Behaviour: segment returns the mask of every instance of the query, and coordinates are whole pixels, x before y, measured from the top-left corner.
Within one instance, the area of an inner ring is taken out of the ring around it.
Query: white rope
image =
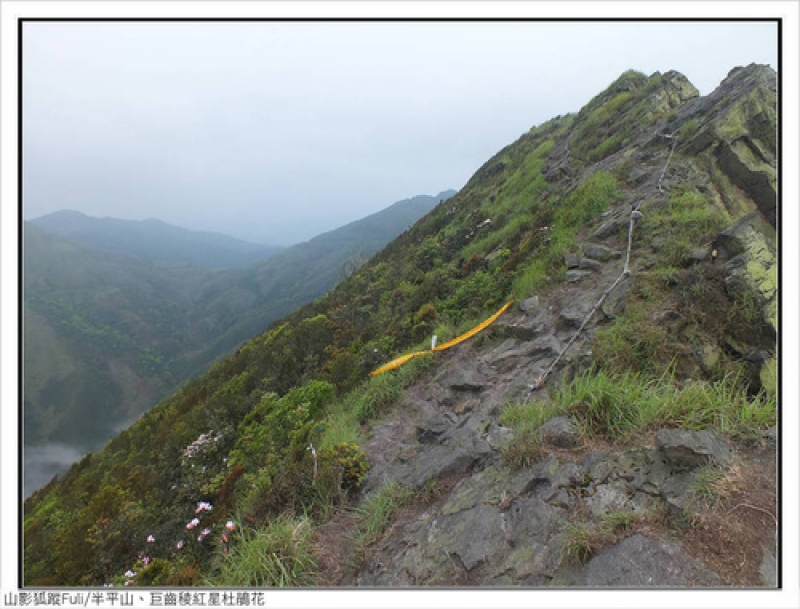
[[[659,192],[663,194],[662,183],[674,152],[677,142],[677,138],[672,135],[666,134],[659,134],[661,136],[672,140],[671,148],[665,165],[660,175],[657,187]]]
[[[529,386],[529,390],[523,403],[527,403],[533,391],[537,390],[544,386],[545,381],[561,359],[582,332],[588,322],[609,295],[623,279],[630,275],[630,263],[634,230],[637,219],[642,218],[642,214],[638,209],[638,205],[634,205],[630,213],[628,237],[625,261],[621,273],[604,293],[600,297],[584,318],[580,326],[554,360],[548,367],[543,374],[539,376],[534,384]],[[678,138],[667,134],[658,134],[672,141],[671,149],[658,181],[658,191],[663,194],[662,182],[672,158]]]

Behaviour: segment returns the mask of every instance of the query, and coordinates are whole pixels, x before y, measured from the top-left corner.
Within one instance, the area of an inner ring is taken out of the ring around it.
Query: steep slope
[[[26,442],[35,444],[57,438],[66,444],[99,447],[109,438],[122,421],[134,418],[175,385],[168,361],[197,348],[192,327],[193,294],[209,274],[198,270],[187,271],[158,267],[149,261],[111,252],[106,252],[50,234],[27,222],[23,226],[24,250],[23,264]]]
[[[251,243],[218,233],[188,230],[154,219],[132,221],[106,217],[102,218],[91,217],[76,211],[64,210],[33,219],[29,222],[51,233],[98,248],[135,256],[156,262],[188,264],[202,268],[216,269],[239,268],[255,264],[285,249],[281,247]]]
[[[769,534],[775,534],[775,447],[762,440],[776,422],[775,383],[775,242],[760,210],[770,206],[763,187],[748,191],[725,181],[708,155],[746,136],[769,147],[769,124],[775,125],[774,72],[760,65],[734,70],[706,103],[682,75],[626,73],[579,112],[538,125],[484,164],[457,195],[441,204],[324,297],[286,317],[179,392],[25,503],[25,576],[27,583],[124,583],[129,568],[137,585],[466,585],[763,585],[758,569],[769,570]],[[403,352],[428,348],[432,333],[445,342],[482,322],[512,296],[521,302],[481,334],[441,353],[418,357],[393,371],[366,379],[369,372]],[[733,567],[719,546],[741,550],[754,533],[760,542]],[[775,174],[774,158],[748,159],[750,174]],[[713,135],[700,152],[687,145],[702,130]],[[210,533],[187,536],[194,516]],[[722,520],[697,497],[727,509]],[[637,557],[634,571],[619,556]],[[752,92],[764,103],[741,102]]]
[[[217,354],[227,352],[266,328],[271,323],[325,293],[340,281],[353,273],[373,255],[398,235],[402,233],[437,204],[453,196],[456,191],[448,190],[435,196],[421,195],[397,202],[381,211],[292,247],[268,260],[247,269],[222,275],[207,283],[199,297],[210,317],[224,319],[229,325],[228,330],[214,342],[212,350]]]
[[[96,449],[189,378],[206,370],[214,360],[238,347],[243,341],[268,327],[271,322],[324,293],[441,200],[453,194],[451,190],[434,197],[425,195],[398,202],[382,211],[298,245],[263,263],[246,269],[214,270],[154,263],[148,259],[102,250],[49,233],[30,223],[24,223],[24,342],[26,489],[35,490],[87,451]],[[139,234],[121,221],[127,232],[122,242]],[[180,229],[169,229],[166,235],[183,234]],[[106,228],[111,219],[103,219],[98,228]],[[85,216],[76,224],[86,227]],[[116,238],[118,230],[104,236]],[[207,253],[219,252],[209,245]]]

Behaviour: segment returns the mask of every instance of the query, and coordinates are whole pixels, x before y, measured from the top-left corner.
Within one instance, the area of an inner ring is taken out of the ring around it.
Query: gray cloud
[[[650,73],[675,69],[685,74],[705,95],[735,66],[756,62],[777,66],[777,26],[773,23],[717,23],[367,22],[121,23],[26,22],[23,29],[24,217],[31,218],[60,209],[76,209],[91,215],[138,219],[154,217],[189,228],[224,232],[247,239],[280,244],[294,243],[381,209],[402,198],[462,186],[482,162],[534,125],[579,108],[628,68]]]

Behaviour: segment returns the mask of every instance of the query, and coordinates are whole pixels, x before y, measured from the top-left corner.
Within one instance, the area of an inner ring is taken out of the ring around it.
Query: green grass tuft
[[[680,387],[668,375],[656,379],[637,374],[613,374],[602,371],[595,371],[578,377],[570,383],[559,387],[552,397],[558,407],[573,415],[585,434],[614,441],[627,439],[646,430],[668,427],[698,430],[710,427],[722,435],[734,439],[755,440],[776,421],[776,398],[763,392],[751,397],[733,377],[727,377],[715,382],[693,382]]]
[[[231,551],[225,558],[219,573],[206,583],[215,587],[293,587],[313,585],[316,566],[311,554],[311,542],[313,531],[310,521],[303,517],[296,518],[284,516],[273,521],[263,529],[245,529],[233,535]]]

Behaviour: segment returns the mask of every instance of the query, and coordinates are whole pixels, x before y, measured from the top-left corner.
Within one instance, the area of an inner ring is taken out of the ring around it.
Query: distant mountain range
[[[171,263],[185,263],[202,268],[223,269],[244,267],[260,262],[285,249],[284,247],[252,243],[219,233],[189,230],[154,219],[139,221],[125,220],[107,217],[99,218],[89,216],[77,211],[63,210],[31,220],[32,224],[51,233],[102,249],[114,251],[158,262]]]
[[[220,269],[192,265],[188,261],[204,259],[197,250],[213,251],[213,243],[225,243],[225,236],[188,231],[157,222],[134,223],[89,217],[73,212],[58,212],[23,225],[24,395],[26,494],[36,489],[68,464],[42,463],[49,455],[82,453],[97,448],[189,378],[203,372],[213,362],[298,307],[320,297],[454,191],[446,191],[434,196],[424,195],[401,201],[382,211],[289,248],[247,268]],[[123,253],[97,247],[109,239],[101,235],[103,226],[128,235],[156,226],[147,238],[154,248]],[[157,236],[186,236],[176,260],[187,264],[165,264],[165,245]],[[65,450],[51,450],[53,441]]]

